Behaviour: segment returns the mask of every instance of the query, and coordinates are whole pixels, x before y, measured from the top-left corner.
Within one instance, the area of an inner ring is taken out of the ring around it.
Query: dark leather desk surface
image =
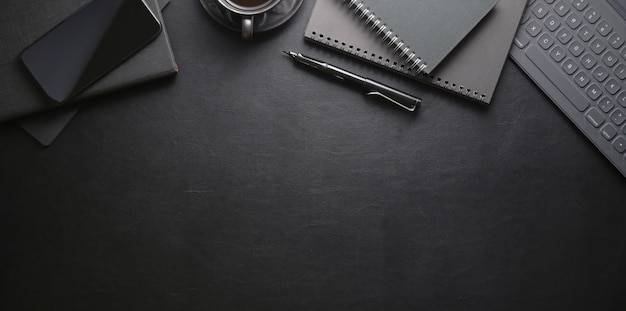
[[[509,59],[506,63],[493,105],[486,108],[305,42],[302,35],[314,1],[306,1],[296,16],[282,27],[244,42],[209,18],[197,0],[179,0],[165,11],[165,20],[180,69],[179,76],[90,102],[49,149],[41,147],[15,124],[0,124],[0,310],[119,310],[239,310],[366,309],[385,310],[543,310],[566,309],[623,310],[626,303],[626,180]],[[298,67],[280,52],[287,49],[304,52],[423,96],[423,106],[415,115],[369,99],[360,92]]]

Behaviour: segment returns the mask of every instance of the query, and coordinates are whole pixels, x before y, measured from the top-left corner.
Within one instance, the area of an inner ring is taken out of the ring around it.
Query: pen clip
[[[392,98],[377,91],[371,91],[367,93],[366,94],[366,95],[371,96],[379,96],[386,100],[391,102],[407,110],[412,112],[416,110],[416,105],[413,104],[409,106],[403,104]]]

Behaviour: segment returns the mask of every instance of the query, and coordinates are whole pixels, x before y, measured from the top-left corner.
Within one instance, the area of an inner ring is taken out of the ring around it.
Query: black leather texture
[[[90,101],[49,148],[42,147],[15,124],[0,124],[0,310],[623,310],[626,306],[626,180],[509,59],[491,105],[485,107],[304,41],[303,34],[314,1],[306,1],[293,19],[275,30],[256,34],[249,43],[211,19],[197,0],[173,1],[163,14],[180,71],[177,76]],[[302,52],[424,98],[420,110],[412,114],[291,62],[282,50]]]

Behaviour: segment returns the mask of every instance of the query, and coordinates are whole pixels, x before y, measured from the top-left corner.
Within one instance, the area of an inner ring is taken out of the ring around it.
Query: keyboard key
[[[568,4],[562,0],[561,0],[555,5],[554,9],[557,14],[562,17],[566,15],[569,12],[570,8]]]
[[[603,40],[597,38],[595,39],[594,39],[590,46],[591,50],[595,53],[599,55],[606,49],[606,45]]]
[[[563,28],[557,32],[557,37],[560,42],[564,44],[567,44],[572,38],[573,37],[570,31],[569,31],[565,28]]]
[[[554,16],[550,15],[545,21],[544,24],[548,29],[549,30],[553,32],[557,29],[558,29],[560,25],[560,21]]]
[[[580,11],[584,10],[588,5],[588,0],[574,0],[573,2],[572,0],[572,4]]]
[[[599,20],[600,16],[600,14],[593,8],[589,8],[585,13],[585,17],[591,24],[595,23]]]
[[[517,47],[521,49],[523,49],[530,41],[530,39],[525,35],[520,33],[514,38],[514,42]]]
[[[607,53],[606,52],[602,58],[603,62],[608,66],[611,67],[616,64],[617,60],[617,57],[613,52],[609,51]]]
[[[590,81],[590,79],[588,75],[585,72],[581,71],[579,73],[575,75],[574,79],[577,85],[581,87],[581,88],[586,86]]]
[[[588,53],[581,58],[581,63],[586,69],[590,69],[594,67],[597,62],[595,58],[592,54]]]
[[[560,62],[565,58],[566,54],[566,53],[560,46],[556,46],[550,53],[550,55],[556,62]]]
[[[584,47],[579,41],[575,40],[576,41],[573,41],[569,48],[569,50],[573,55],[577,57],[581,55],[584,51]]]
[[[566,21],[566,22],[572,29],[576,29],[577,28],[581,25],[582,21],[580,17],[580,16],[575,13],[571,13]]]
[[[607,69],[606,68],[602,66],[598,66],[593,72],[593,75],[596,80],[600,82],[602,82],[607,78],[609,74]]]
[[[618,151],[620,153],[624,153],[626,150],[626,138],[622,137],[619,137],[614,141],[613,146],[617,152]]]
[[[622,80],[626,79],[626,66],[624,63],[620,63],[615,69],[615,73],[618,78]]]
[[[532,10],[533,14],[540,19],[541,19],[546,16],[547,12],[548,14],[548,9],[544,4],[540,3],[539,3],[533,7]]]
[[[617,80],[613,79],[609,79],[605,85],[606,90],[612,95],[615,95],[621,88],[620,84]]]
[[[546,33],[544,33],[544,34],[540,36],[538,41],[540,45],[541,46],[546,50],[550,48],[554,43],[554,40]]]
[[[542,30],[541,26],[535,21],[531,21],[525,28],[528,33],[533,37],[536,37]]]
[[[621,106],[626,108],[626,91],[622,91],[622,92],[617,98],[618,102]]]
[[[594,31],[589,27],[586,25],[582,27],[581,27],[578,33],[579,36],[583,41],[588,42],[593,36]]]
[[[622,111],[620,109],[616,109],[610,116],[610,117],[613,122],[614,123],[619,126],[623,124],[626,120],[626,114]]]
[[[601,129],[601,133],[604,138],[609,141],[613,139],[617,134],[617,129],[611,124],[607,124]]]
[[[620,53],[623,59],[626,60],[626,46]]]
[[[615,49],[618,49],[623,45],[624,41],[623,37],[617,33],[615,33],[609,37],[609,42]]]
[[[569,79],[567,79],[548,57],[544,54],[535,46],[531,45],[525,52],[525,54],[538,69],[565,95],[572,105],[573,105],[581,112],[586,110],[590,105],[588,100],[571,84]],[[626,90],[624,93],[625,101],[626,106]]]
[[[594,108],[591,108],[587,114],[586,113],[586,118],[589,123],[596,128],[599,128],[605,122],[605,118],[603,117],[601,113]]]
[[[547,3],[551,4],[556,0],[545,0]]]
[[[596,28],[601,35],[606,37],[612,30],[612,26],[610,25],[605,21],[601,21],[596,27]]]
[[[573,60],[569,59],[568,59],[563,63],[562,67],[565,72],[570,75],[577,71],[578,67],[576,63]]]
[[[603,112],[607,113],[611,111],[615,106],[613,102],[607,97],[605,96],[598,102],[598,106]]]
[[[602,88],[595,84],[591,84],[587,89],[586,92],[589,97],[593,100],[595,100],[599,98],[602,94]]]

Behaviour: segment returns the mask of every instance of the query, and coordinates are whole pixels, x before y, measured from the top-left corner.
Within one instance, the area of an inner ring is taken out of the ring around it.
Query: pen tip
[[[297,54],[296,53],[289,51],[285,51],[283,50],[282,52],[287,55],[291,57],[293,57]]]

